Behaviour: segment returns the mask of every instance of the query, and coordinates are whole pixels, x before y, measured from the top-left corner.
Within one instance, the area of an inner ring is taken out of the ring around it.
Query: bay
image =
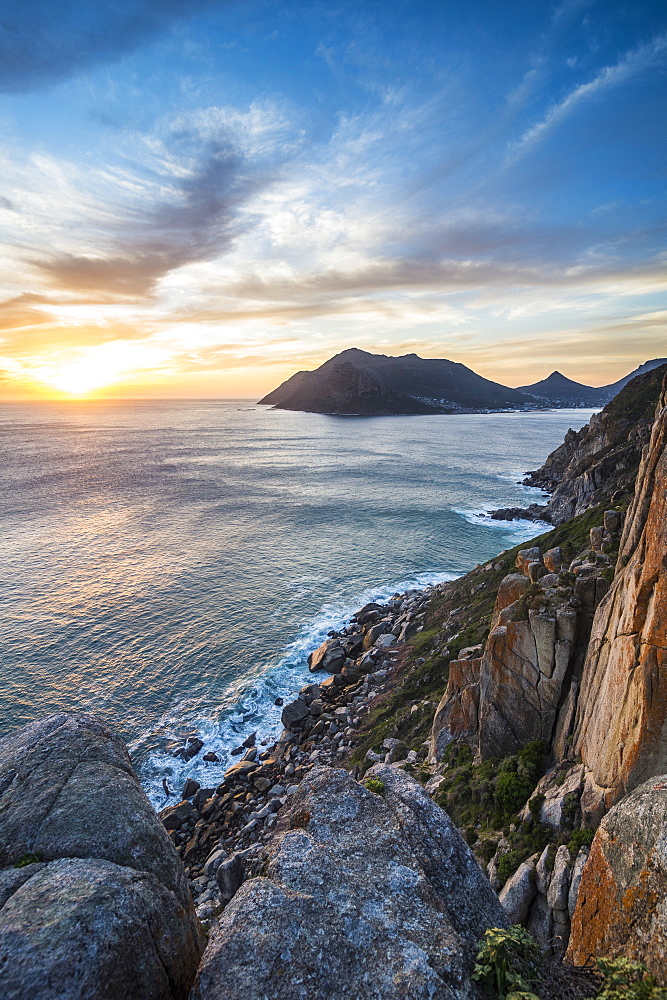
[[[255,729],[260,740],[274,739],[280,730],[278,697],[287,697],[309,677],[304,657],[337,625],[366,600],[453,577],[540,530],[534,524],[493,522],[479,515],[488,509],[538,501],[543,494],[519,484],[525,471],[539,466],[571,426],[577,429],[590,419],[591,410],[412,417],[348,418],[270,410],[247,401],[158,401],[10,402],[0,405],[0,470],[3,503],[0,513],[0,656],[3,667],[0,694],[0,735],[54,711],[89,711],[100,715],[122,734],[155,806],[163,805],[162,777],[178,789],[186,774],[215,785],[229,763],[228,751]],[[218,764],[174,759],[173,749],[195,733],[222,758]]]

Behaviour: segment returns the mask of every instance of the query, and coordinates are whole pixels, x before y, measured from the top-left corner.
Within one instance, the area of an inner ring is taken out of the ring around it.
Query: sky
[[[24,0],[0,10],[0,399],[99,396],[170,397],[259,397],[297,370],[312,368],[352,345],[378,353],[447,357],[505,385],[529,384],[556,370],[593,386],[612,382],[646,360],[667,355],[665,286],[667,7],[661,2],[594,0],[391,0],[288,0]]]

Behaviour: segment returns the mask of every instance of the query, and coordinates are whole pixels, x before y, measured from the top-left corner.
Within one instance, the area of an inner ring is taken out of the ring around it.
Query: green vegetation
[[[538,739],[529,743],[515,755],[501,760],[494,758],[476,764],[472,764],[472,752],[466,744],[451,743],[444,758],[449,767],[444,772],[444,781],[436,794],[435,801],[446,810],[459,827],[473,826],[479,828],[501,829],[512,821],[518,809],[523,806],[546,768],[546,745]]]
[[[667,1000],[667,990],[658,986],[654,978],[642,963],[631,961],[627,957],[612,959],[598,958],[595,963],[604,977],[602,989],[596,994],[597,1000]]]
[[[19,869],[30,865],[36,863],[40,861],[39,855],[35,854],[24,854],[13,866],[14,868]]]
[[[364,787],[368,790],[379,795],[383,795],[385,786],[381,780],[374,778],[368,778],[364,783]]]
[[[536,943],[528,931],[516,924],[508,929],[494,928],[487,930],[483,938],[478,944],[478,951],[472,978],[484,985],[502,1000],[508,1000],[518,993],[523,996],[536,997],[531,989],[537,978],[540,961],[540,952]]]

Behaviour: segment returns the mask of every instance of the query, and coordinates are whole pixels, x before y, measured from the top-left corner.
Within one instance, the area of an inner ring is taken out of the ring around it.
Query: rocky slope
[[[414,354],[401,357],[375,355],[356,349],[349,349],[337,355],[312,372],[298,372],[262,399],[259,403],[285,409],[335,414],[362,415],[474,412],[488,409],[533,408],[544,405],[518,391],[483,378],[463,365],[441,359],[423,359]]]
[[[667,366],[663,365],[637,377],[625,386],[613,400],[584,427],[578,431],[568,430],[564,443],[551,454],[541,468],[528,474],[525,484],[547,490],[551,495],[546,508],[539,511],[539,517],[554,524],[561,524],[592,507],[630,494],[636,478],[643,447],[648,443],[660,390]]]

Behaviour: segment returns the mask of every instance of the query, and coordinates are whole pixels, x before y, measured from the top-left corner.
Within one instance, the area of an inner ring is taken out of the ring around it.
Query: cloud
[[[64,80],[85,70],[111,62],[165,32],[176,22],[215,4],[219,6],[219,0],[86,0],[22,0],[5,8],[0,21],[0,90],[8,93],[32,90]]]
[[[661,34],[645,45],[633,49],[614,65],[603,68],[592,80],[573,89],[562,101],[552,106],[544,117],[524,132],[512,151],[515,158],[546,137],[549,132],[577,109],[580,105],[597,97],[606,91],[628,80],[652,66],[663,57],[667,49],[667,34]]]
[[[231,139],[206,142],[197,152],[195,164],[179,163],[177,172],[173,162],[165,166],[163,174],[155,180],[160,196],[156,204],[127,210],[108,226],[103,238],[107,245],[105,252],[93,254],[58,253],[43,259],[33,258],[33,263],[48,275],[58,287],[85,293],[95,292],[107,298],[121,297],[140,298],[149,295],[163,275],[190,263],[210,259],[228,250],[239,230],[238,217],[240,209],[251,196],[267,185],[268,179],[262,172],[252,168],[241,152],[234,147]]]

